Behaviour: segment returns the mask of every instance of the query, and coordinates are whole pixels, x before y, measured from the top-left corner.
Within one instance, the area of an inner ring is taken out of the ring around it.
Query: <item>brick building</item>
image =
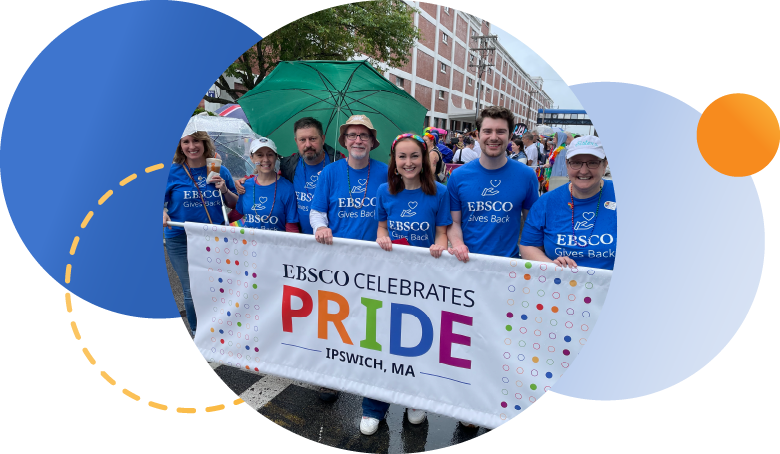
[[[489,23],[472,15],[450,8],[429,3],[406,1],[421,12],[414,14],[414,22],[422,35],[416,45],[411,49],[408,63],[402,68],[386,68],[384,76],[409,93],[428,109],[425,124],[451,130],[474,129],[475,106],[477,89],[476,68],[467,66],[479,62],[478,54],[469,50],[479,46],[479,42],[471,39],[472,35],[491,35],[491,27]],[[542,89],[543,80],[539,77],[530,77],[499,43],[495,42],[496,50],[493,59],[494,66],[488,68],[482,78],[481,106],[503,105],[515,113],[516,123],[523,122],[531,128],[536,126],[538,109],[552,107],[553,101]],[[213,85],[210,90],[215,96],[230,99]],[[222,105],[206,102],[206,110],[214,111]],[[237,88],[241,86],[235,78],[226,77],[228,83]]]
[[[400,68],[388,68],[385,75],[389,80],[409,93],[428,109],[426,124],[451,130],[473,129],[477,84],[476,68],[467,66],[478,62],[478,54],[469,50],[478,46],[479,42],[470,38],[476,35],[489,35],[491,28],[489,23],[474,16],[455,9],[428,3],[406,1],[421,12],[414,15],[414,21],[422,36],[411,51],[408,64]],[[529,76],[497,41],[493,62],[495,66],[488,68],[482,79],[481,106],[500,105],[506,107],[515,113],[516,122],[523,122],[531,128],[535,127],[538,109],[552,107],[553,101],[542,89],[542,78]]]

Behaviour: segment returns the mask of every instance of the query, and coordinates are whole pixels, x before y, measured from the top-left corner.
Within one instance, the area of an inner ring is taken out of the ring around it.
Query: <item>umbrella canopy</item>
[[[554,132],[552,127],[545,125],[537,125],[536,129],[539,134],[542,135],[550,137]]]
[[[298,61],[294,62],[282,62],[257,86],[238,100],[255,132],[274,140],[281,155],[286,156],[298,151],[293,140],[293,125],[299,118],[314,117],[323,124],[327,144],[346,154],[346,150],[338,144],[339,126],[345,123],[350,116],[359,114],[368,116],[376,130],[381,146],[372,152],[372,157],[384,162],[388,161],[391,144],[397,135],[407,132],[419,133],[422,129],[427,109],[413,97],[390,82],[365,61]]]
[[[181,137],[189,135],[197,131],[207,132],[213,141],[225,167],[230,171],[231,175],[238,177],[253,173],[254,167],[250,159],[250,151],[249,147],[252,140],[258,137],[245,121],[236,118],[196,115],[191,117]]]
[[[232,103],[234,104],[227,104],[217,109],[214,113],[222,117],[236,118],[248,123],[247,118],[242,109],[240,105]]]

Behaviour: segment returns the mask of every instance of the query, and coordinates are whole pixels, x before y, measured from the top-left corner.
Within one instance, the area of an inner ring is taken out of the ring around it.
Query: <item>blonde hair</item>
[[[205,131],[197,131],[190,136],[204,144],[204,158],[214,158],[216,154],[216,148],[210,136]],[[182,164],[186,161],[186,159],[181,146],[181,139],[177,146],[175,154],[173,159],[173,163]]]

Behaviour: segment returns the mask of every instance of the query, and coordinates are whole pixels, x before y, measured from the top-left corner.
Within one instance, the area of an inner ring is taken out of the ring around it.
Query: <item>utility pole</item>
[[[546,103],[544,98],[543,97],[540,103],[541,103],[543,109],[542,122],[541,124],[543,125],[545,124],[546,108]],[[530,92],[530,97],[532,102],[533,100],[533,95],[537,94],[541,94],[541,91],[534,89]],[[538,110],[536,113],[538,114]]]
[[[471,47],[469,51],[476,51],[478,56],[478,60],[477,64],[470,64],[467,66],[477,68],[477,93],[475,107],[475,126],[480,110],[480,106],[482,86],[482,78],[488,67],[494,66],[495,51],[496,49],[495,44],[498,39],[498,35],[480,35],[471,37],[472,45],[476,45],[476,47]]]

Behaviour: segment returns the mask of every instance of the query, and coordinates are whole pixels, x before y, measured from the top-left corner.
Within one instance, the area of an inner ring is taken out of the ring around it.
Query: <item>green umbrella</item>
[[[372,157],[384,162],[388,161],[391,144],[397,135],[407,132],[418,133],[422,130],[427,109],[413,97],[390,82],[365,61],[297,61],[293,62],[280,62],[276,67],[261,83],[238,100],[255,132],[273,140],[279,149],[279,153],[284,157],[298,151],[294,143],[293,125],[299,118],[314,117],[323,124],[327,144],[346,154],[346,150],[338,144],[339,127],[352,115],[362,114],[368,117],[377,131],[380,146],[372,152]]]

